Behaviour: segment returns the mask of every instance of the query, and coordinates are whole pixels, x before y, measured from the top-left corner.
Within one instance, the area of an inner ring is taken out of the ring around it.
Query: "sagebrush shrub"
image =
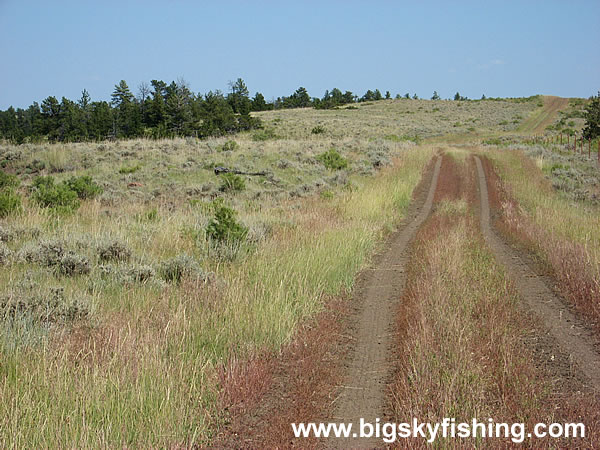
[[[91,269],[89,260],[85,256],[76,254],[76,253],[69,251],[61,257],[57,265],[57,272],[61,275],[66,276],[85,275],[90,273]]]
[[[4,243],[0,242],[0,266],[5,265],[9,263],[13,252],[7,247]]]
[[[170,259],[163,261],[160,265],[159,273],[166,282],[179,283],[184,277],[192,277],[202,273],[197,261],[193,257],[183,254]]]
[[[63,287],[48,287],[39,286],[35,283],[26,283],[20,283],[7,295],[0,296],[0,317],[11,320],[27,319],[34,323],[64,323],[86,318],[91,314],[90,306],[86,299],[72,299],[66,298]]]
[[[144,283],[149,281],[154,278],[156,274],[154,268],[148,265],[140,264],[134,264],[127,268],[124,274],[127,280],[140,283]]]
[[[37,263],[49,267],[58,265],[63,257],[66,253],[65,243],[60,240],[47,240],[37,243],[39,244],[27,243],[19,250],[19,257],[22,261],[30,263]]]
[[[101,244],[97,246],[97,251],[100,261],[104,262],[115,261],[127,261],[131,258],[132,252],[125,244],[120,241],[116,240],[112,240]]]
[[[315,126],[311,131],[312,134],[322,134],[326,131],[324,127],[320,126]]]

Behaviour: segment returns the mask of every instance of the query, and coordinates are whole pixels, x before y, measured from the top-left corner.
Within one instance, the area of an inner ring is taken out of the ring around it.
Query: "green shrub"
[[[0,170],[0,190],[13,188],[17,189],[20,184],[20,180],[14,175],[8,174]]]
[[[11,188],[7,188],[0,191],[0,218],[3,218],[15,213],[19,212],[22,208],[21,203],[21,197]]]
[[[334,198],[334,194],[333,192],[329,190],[324,190],[326,191],[321,191],[320,196],[322,199],[329,200]]]
[[[240,176],[236,174],[232,173],[225,173],[221,175],[221,180],[220,191],[225,192],[231,192],[242,191],[246,188],[244,179]]]
[[[265,130],[260,130],[255,132],[252,136],[253,141],[258,141],[256,142],[264,141],[277,138],[277,136],[274,131],[275,130],[269,129],[263,129]]]
[[[320,126],[316,126],[312,129],[311,133],[314,134],[322,134],[326,131],[324,127]]]
[[[66,212],[74,211],[79,208],[80,204],[77,192],[73,190],[64,182],[56,184],[52,176],[39,176],[34,179],[33,186],[33,198],[40,206],[45,207],[52,208]]]
[[[323,163],[325,167],[331,170],[340,170],[346,168],[348,165],[348,161],[343,157],[333,148],[317,156],[316,159]]]
[[[143,218],[145,221],[150,222],[154,222],[158,221],[159,218],[158,209],[155,207],[144,213]]]
[[[91,176],[81,176],[79,177],[72,177],[68,180],[65,183],[67,187],[76,192],[79,199],[90,199],[95,197],[102,192],[102,188],[92,180]]]
[[[220,151],[233,151],[237,149],[239,147],[236,141],[230,140],[228,140],[217,149]]]
[[[490,138],[483,141],[483,144],[488,145],[500,146],[503,142],[502,141],[500,138]]]
[[[225,205],[222,200],[218,199],[213,202],[212,206],[214,214],[213,218],[209,222],[206,228],[206,235],[209,240],[224,243],[239,243],[245,240],[248,233],[248,228],[239,223],[235,220],[236,212]]]
[[[119,174],[131,174],[136,172],[141,169],[142,166],[140,165],[134,165],[136,166],[127,167],[129,166],[124,166],[119,169]]]

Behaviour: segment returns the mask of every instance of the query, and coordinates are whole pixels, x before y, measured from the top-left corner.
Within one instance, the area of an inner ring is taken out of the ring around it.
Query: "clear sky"
[[[260,90],[267,99],[290,94],[301,85],[313,96],[322,96],[325,90],[335,87],[362,95],[368,89],[390,90],[392,95],[410,93],[429,98],[435,89],[445,99],[458,92],[473,99],[488,96],[512,97],[539,94],[588,97],[600,90],[600,0],[500,1],[455,1],[251,0],[196,1],[110,0],[0,0],[0,108],[25,107],[50,95],[77,100],[85,87],[94,100],[109,100],[115,84],[124,78],[135,94],[141,81],[186,79],[194,93],[228,89],[228,82],[243,77],[252,94]]]

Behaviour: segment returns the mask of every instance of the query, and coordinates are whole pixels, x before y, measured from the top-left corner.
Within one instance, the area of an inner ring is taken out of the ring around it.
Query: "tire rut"
[[[561,300],[531,268],[520,258],[518,254],[495,233],[490,224],[490,210],[486,177],[480,158],[475,156],[479,181],[480,199],[480,217],[481,229],[485,239],[497,258],[506,268],[510,277],[514,281],[518,291],[528,307],[541,321],[544,327],[576,366],[588,379],[590,387],[600,392],[600,356],[596,350],[598,343],[596,338],[569,310]]]
[[[336,400],[332,421],[337,422],[353,423],[352,430],[358,430],[360,417],[371,424],[383,416],[386,394],[386,384],[394,363],[390,359],[393,341],[394,311],[405,285],[405,267],[410,258],[408,247],[416,232],[431,212],[441,166],[442,158],[438,156],[435,165],[427,196],[423,206],[414,214],[412,219],[396,235],[374,268],[370,269],[369,276],[363,285],[357,288],[357,294],[364,299],[355,319],[356,326],[354,350],[347,368],[347,374],[339,396]],[[325,443],[328,448],[347,448],[349,444],[354,448],[381,446],[381,440],[351,439],[331,439]]]

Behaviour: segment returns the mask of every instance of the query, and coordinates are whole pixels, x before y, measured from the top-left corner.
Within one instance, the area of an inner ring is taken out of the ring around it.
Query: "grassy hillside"
[[[448,134],[477,140],[481,136],[515,135],[522,122],[539,108],[540,99],[497,101],[446,101],[386,100],[339,110],[287,110],[259,113],[266,129],[219,139],[142,140],[79,144],[0,146],[0,167],[21,182],[12,191],[22,198],[22,208],[0,219],[0,374],[0,441],[3,446],[32,447],[167,446],[206,442],[227,418],[219,403],[221,368],[234,361],[276,350],[289,341],[299,323],[319,311],[327,298],[352,289],[355,274],[368,262],[382,236],[400,221],[426,165],[439,147],[422,143],[429,138],[445,139]],[[103,190],[96,197],[80,200],[81,206],[70,211],[41,205],[34,187],[38,176],[53,176],[56,183],[87,175]],[[226,167],[265,175],[216,176],[214,167]]]

